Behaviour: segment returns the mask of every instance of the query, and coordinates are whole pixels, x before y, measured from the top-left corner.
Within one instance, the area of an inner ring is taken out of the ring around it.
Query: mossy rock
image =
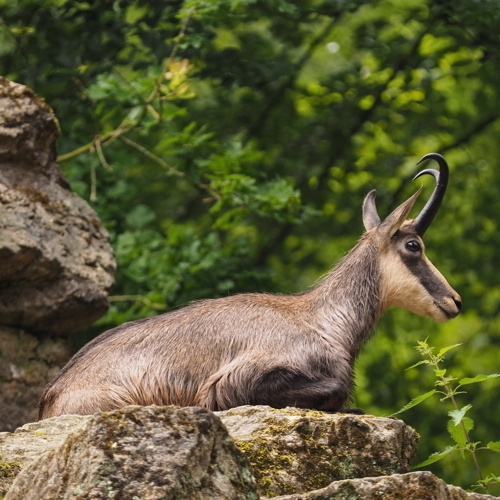
[[[238,447],[243,451],[250,461],[261,495],[268,497],[316,490],[338,480],[407,472],[416,448],[418,436],[414,430],[399,420],[390,418],[378,418],[366,415],[334,414],[291,408],[278,410],[263,406],[246,406],[218,413]]]
[[[404,474],[396,474],[388,476],[360,478],[337,481],[324,488],[304,493],[276,497],[275,500],[425,500],[495,500],[495,497],[467,492],[460,488],[449,485],[428,471],[420,471]]]
[[[18,475],[23,465],[21,462],[15,460],[11,461],[5,460],[0,452],[0,498],[3,498],[3,493],[7,491],[15,477]]]
[[[67,435],[62,444],[47,451],[23,467],[6,494],[6,500],[50,500],[67,498],[82,499],[124,499],[201,500],[212,498],[222,500],[258,500],[255,482],[245,457],[233,443],[219,419],[210,411],[194,407],[183,408],[151,406],[146,407],[130,406],[123,409],[95,414],[83,420],[74,431]]]

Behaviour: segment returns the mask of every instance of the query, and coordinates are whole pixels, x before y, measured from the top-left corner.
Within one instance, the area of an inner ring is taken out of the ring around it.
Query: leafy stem
[[[477,456],[477,450],[489,450],[495,452],[500,452],[500,442],[490,442],[485,446],[478,446],[482,443],[472,441],[470,433],[474,427],[474,420],[465,414],[472,408],[471,404],[460,407],[456,397],[467,393],[463,390],[464,386],[485,381],[500,376],[500,374],[478,375],[474,377],[467,377],[459,380],[448,373],[447,369],[442,366],[446,355],[449,351],[460,346],[461,344],[446,346],[435,353],[435,348],[431,346],[425,341],[419,341],[416,349],[423,359],[407,369],[412,369],[421,365],[429,366],[433,371],[436,379],[434,384],[436,388],[415,398],[392,416],[397,415],[414,407],[436,394],[441,396],[440,401],[450,400],[453,410],[448,412],[449,419],[447,429],[455,445],[446,447],[443,451],[431,454],[426,460],[416,465],[415,468],[426,466],[436,462],[454,452],[460,453],[463,459],[468,452],[473,461],[479,480],[477,486],[488,492],[488,484],[495,482],[500,483],[500,477],[491,476],[484,478]]]

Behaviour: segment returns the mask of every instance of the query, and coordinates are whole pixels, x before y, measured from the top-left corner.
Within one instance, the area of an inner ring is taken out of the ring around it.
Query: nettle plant
[[[500,475],[490,474],[484,478],[478,459],[477,452],[481,450],[489,450],[500,454],[500,441],[491,441],[486,444],[471,439],[471,432],[474,428],[474,420],[467,414],[472,407],[471,403],[463,405],[459,400],[467,393],[463,390],[464,386],[483,382],[500,376],[500,374],[481,374],[474,377],[467,377],[459,379],[450,374],[443,366],[446,354],[451,350],[460,346],[462,344],[457,344],[444,347],[436,353],[435,348],[429,345],[426,341],[418,341],[416,349],[423,359],[408,368],[409,370],[421,365],[427,365],[435,374],[435,388],[415,398],[392,416],[397,415],[418,405],[434,395],[440,396],[440,402],[449,401],[453,409],[448,412],[449,419],[447,423],[447,429],[454,445],[447,446],[443,451],[433,453],[424,461],[414,466],[414,468],[420,468],[439,461],[451,454],[459,454],[464,459],[471,457],[478,475],[478,481],[472,488],[488,491],[488,485],[500,484]]]

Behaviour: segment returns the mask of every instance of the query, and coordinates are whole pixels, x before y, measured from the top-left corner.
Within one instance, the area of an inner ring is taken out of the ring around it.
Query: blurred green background
[[[451,166],[450,186],[441,211],[426,235],[427,254],[463,297],[464,313],[457,319],[443,325],[398,309],[388,312],[358,359],[356,405],[375,415],[390,415],[414,397],[433,389],[434,375],[424,367],[404,371],[420,359],[413,346],[424,338],[437,347],[461,343],[446,359],[450,372],[458,378],[499,371],[500,319],[499,191],[500,121],[500,5],[497,0],[398,0],[376,1],[324,0],[248,0],[136,1],[0,0],[0,74],[30,87],[52,107],[60,123],[59,162],[73,189],[91,203],[108,229],[119,266],[109,314],[75,339],[75,347],[108,328],[128,320],[157,314],[192,300],[249,291],[294,292],[308,288],[351,248],[362,233],[361,206],[365,193],[376,187],[379,212],[384,217],[423,183],[425,190],[415,211],[419,210],[432,191],[432,178],[411,182],[419,157],[433,151],[444,154]],[[450,405],[435,397],[400,416],[421,434],[417,462],[452,443],[445,428]],[[459,402],[474,406],[468,413],[474,420],[473,441],[500,441],[498,379],[469,386]],[[449,482],[467,487],[478,481],[471,460],[452,455],[428,468]],[[500,456],[490,451],[478,452],[483,474],[500,474]]]

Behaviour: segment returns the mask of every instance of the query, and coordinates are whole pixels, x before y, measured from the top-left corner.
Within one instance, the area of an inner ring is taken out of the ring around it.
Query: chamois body
[[[42,395],[39,406],[39,419],[68,413],[87,414],[131,405],[162,405],[201,406],[213,410],[221,410],[245,404],[266,404],[277,408],[294,406],[335,412],[346,407],[352,387],[353,366],[363,344],[371,336],[378,318],[389,306],[396,305],[443,322],[454,317],[460,312],[460,298],[425,256],[422,236],[439,207],[444,191],[437,171],[423,171],[435,176],[438,184],[430,201],[416,220],[405,220],[420,190],[381,221],[376,211],[374,190],[367,195],[363,207],[363,220],[366,231],[358,243],[328,275],[309,291],[294,295],[242,294],[224,298],[204,300],[166,314],[125,324],[104,333],[82,348],[47,387]],[[438,160],[447,181],[447,165],[440,155],[426,155]]]
[[[348,256],[318,285],[305,293],[294,295],[242,294],[224,298],[199,301],[181,309],[152,318],[124,324],[101,335],[82,348],[47,389],[43,397],[40,418],[67,413],[87,414],[132,404],[143,405],[155,404],[160,405],[202,406],[214,410],[221,410],[244,404],[268,404],[275,407],[296,406],[336,411],[346,403],[351,388],[353,363],[363,343],[371,334],[378,316],[382,313],[377,256],[369,240],[362,240]],[[361,265],[363,273],[362,287],[353,277],[353,269],[358,277]]]

